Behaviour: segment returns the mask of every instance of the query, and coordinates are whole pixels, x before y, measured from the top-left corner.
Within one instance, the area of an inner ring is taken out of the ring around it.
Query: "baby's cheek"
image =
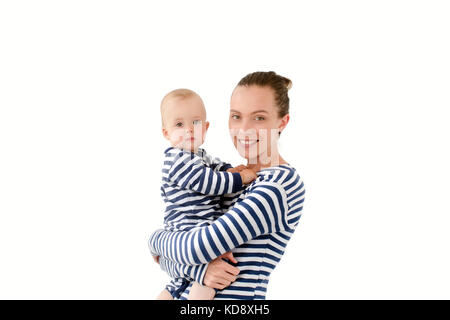
[[[203,143],[206,137],[206,134],[207,132],[205,128],[202,132],[201,139]]]
[[[172,144],[176,144],[180,143],[183,139],[184,135],[184,130],[180,129],[177,129],[172,132],[170,136],[170,140]]]

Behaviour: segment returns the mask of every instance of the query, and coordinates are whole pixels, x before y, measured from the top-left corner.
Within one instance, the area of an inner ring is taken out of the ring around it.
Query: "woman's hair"
[[[264,87],[269,87],[273,89],[276,103],[278,108],[278,113],[280,118],[289,113],[289,100],[288,91],[292,86],[292,81],[285,77],[279,75],[272,71],[267,72],[263,72],[259,71],[248,74],[239,81],[238,86],[250,86],[254,85]]]

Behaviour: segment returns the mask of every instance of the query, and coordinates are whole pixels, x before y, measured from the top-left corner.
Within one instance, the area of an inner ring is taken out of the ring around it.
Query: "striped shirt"
[[[161,194],[165,203],[166,207],[164,215],[164,228],[169,231],[189,230],[195,227],[209,225],[222,213],[220,203],[221,195],[235,192],[242,189],[242,180],[239,173],[231,173],[224,171],[232,166],[208,155],[204,149],[200,149],[195,153],[172,147],[166,150],[162,174]]]
[[[188,231],[169,232],[165,230],[156,230],[149,239],[149,248],[153,255],[160,256],[161,267],[171,275],[189,277],[202,283],[209,262],[222,254],[231,250],[238,261],[239,274],[236,281],[226,288],[217,292],[215,299],[265,299],[266,290],[270,275],[280,260],[301,216],[305,193],[303,181],[294,168],[286,164],[264,169],[258,173],[258,178],[244,190],[227,199],[223,205],[232,207],[210,225]],[[186,299],[190,289],[190,284],[181,294],[180,299]]]
[[[242,189],[242,180],[239,173],[230,173],[226,171],[231,165],[209,156],[203,148],[194,153],[173,147],[166,149],[162,174],[161,194],[166,205],[164,216],[164,228],[169,231],[190,230],[194,228],[211,224],[216,218],[222,214],[220,202],[220,195],[231,193]],[[190,276],[181,276],[174,275],[172,280],[165,288],[176,298],[194,278],[191,273]],[[165,266],[163,261],[161,267]]]

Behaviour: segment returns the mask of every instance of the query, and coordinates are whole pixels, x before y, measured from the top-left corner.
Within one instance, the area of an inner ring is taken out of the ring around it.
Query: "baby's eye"
[[[235,120],[238,120],[239,118],[239,116],[235,114],[230,116],[232,117],[231,118]]]
[[[182,122],[178,122],[174,125],[177,127],[182,127],[183,125],[183,123]]]
[[[200,120],[194,120],[193,123],[195,125],[201,125],[202,121]]]

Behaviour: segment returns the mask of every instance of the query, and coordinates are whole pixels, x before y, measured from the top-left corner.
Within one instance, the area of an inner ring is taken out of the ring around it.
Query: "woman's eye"
[[[200,120],[194,120],[193,123],[195,125],[201,125],[202,121]]]
[[[256,119],[254,120],[260,121],[264,120],[264,117],[260,116],[258,116],[254,118]]]
[[[235,120],[238,120],[239,118],[239,116],[237,115],[232,115],[231,118]]]
[[[181,127],[184,125],[180,122],[178,122],[174,125],[177,127]]]

